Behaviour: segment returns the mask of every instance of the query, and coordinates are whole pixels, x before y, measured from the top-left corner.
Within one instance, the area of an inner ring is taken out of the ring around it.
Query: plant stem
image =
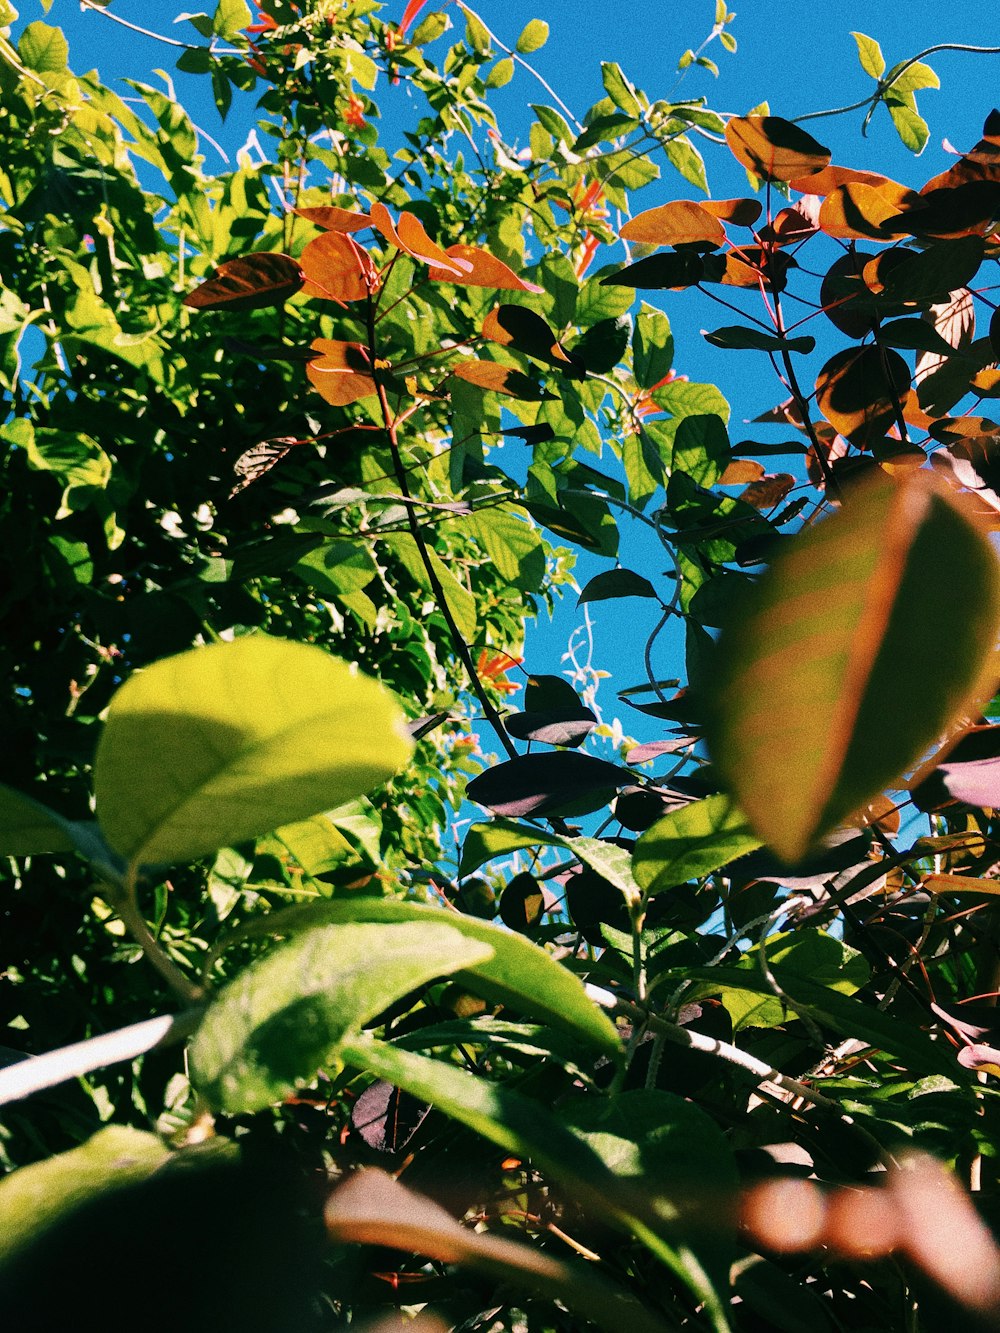
[[[198,1002],[203,996],[203,990],[192,982],[188,978],[167,955],[150,930],[138,907],[136,896],[136,866],[130,865],[120,891],[112,896],[112,904],[134,940],[140,947],[146,957],[180,999],[189,1004]]]
[[[396,422],[390,409],[385,389],[375,371],[376,390],[385,431],[400,492],[406,502],[407,523],[435,598],[448,627],[454,649],[465,668],[471,684],[483,711],[509,758],[518,758],[518,753],[506,731],[498,712],[489,697],[475,667],[470,649],[456,623],[424,538],[414,504],[414,500],[400,450],[396,430]],[[370,294],[367,301],[367,321],[368,355],[373,369],[376,361],[375,302]]]

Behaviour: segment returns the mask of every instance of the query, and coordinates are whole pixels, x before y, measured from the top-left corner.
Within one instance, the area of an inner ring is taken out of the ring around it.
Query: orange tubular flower
[[[404,12],[398,28],[398,32],[401,37],[404,36],[407,29],[416,17],[425,4],[427,0],[409,0]]]
[[[491,655],[488,649],[484,649],[480,652],[476,667],[477,674],[483,682],[487,683],[494,689],[501,693],[512,694],[521,688],[520,684],[505,679],[506,672],[513,667],[520,665],[523,659],[501,652]]]
[[[261,34],[275,29],[279,26],[275,19],[258,7],[256,21],[244,30],[249,34]]]
[[[347,107],[344,113],[344,123],[353,128],[360,129],[365,127],[367,123],[364,117],[364,107],[362,101],[353,92],[349,98]]]

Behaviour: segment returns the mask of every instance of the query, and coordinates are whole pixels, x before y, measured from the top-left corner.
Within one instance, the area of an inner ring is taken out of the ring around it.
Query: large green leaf
[[[164,1165],[171,1156],[170,1151],[158,1136],[125,1126],[107,1126],[76,1148],[11,1172],[0,1181],[0,1261],[7,1261],[55,1222],[100,1197],[145,1179]]]
[[[733,617],[723,634],[710,684],[713,720],[710,735],[711,756],[756,830],[786,862],[799,861],[818,838],[894,780],[953,719],[975,701],[991,671],[1000,613],[1000,582],[996,554],[964,502],[930,473],[916,470],[900,478],[880,476],[854,490],[838,513],[795,538],[748,596],[741,618]]]
[[[366,924],[319,924],[297,932],[292,939],[246,967],[211,1003],[189,1049],[191,1082],[213,1107],[231,1113],[255,1111],[281,1100],[299,1084],[312,1081],[319,1067],[334,1056],[342,1038],[402,995],[436,977],[485,961],[493,954],[490,946],[450,927],[446,919],[390,925]]]
[[[254,635],[187,652],[159,662],[130,678],[113,698],[94,766],[98,819],[109,844],[133,862],[164,863],[188,860],[327,810],[364,793],[388,779],[405,763],[412,749],[401,711],[383,687],[318,648]]]
[[[546,1021],[616,1056],[622,1051],[616,1030],[605,1014],[587,997],[581,981],[533,942],[489,922],[426,905],[389,898],[361,897],[315,903],[271,915],[255,929],[292,933],[322,923],[370,922],[443,924],[478,944],[488,946],[491,952],[473,965],[464,965],[464,984],[493,1003],[510,1005],[513,1009]]]
[[[671,811],[648,828],[637,841],[633,856],[633,873],[638,884],[651,894],[711,873],[734,859],[758,848],[762,842],[750,829],[743,814],[726,795],[715,795]]]

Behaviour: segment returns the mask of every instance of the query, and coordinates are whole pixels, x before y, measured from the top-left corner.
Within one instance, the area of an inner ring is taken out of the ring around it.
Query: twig
[[[38,1056],[29,1057],[0,1071],[0,1106],[19,1100],[34,1093],[110,1065],[134,1059],[152,1049],[177,1043],[193,1031],[201,1017],[201,1010],[190,1009],[177,1014],[154,1018]]]

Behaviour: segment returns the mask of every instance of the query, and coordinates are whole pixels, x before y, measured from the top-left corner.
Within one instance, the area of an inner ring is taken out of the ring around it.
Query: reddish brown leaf
[[[758,510],[763,510],[773,507],[785,499],[797,482],[791,474],[779,473],[765,476],[747,486],[738,498]]]
[[[201,309],[223,308],[234,311],[254,309],[281,305],[302,288],[304,276],[297,261],[282,253],[260,252],[222,263],[214,272],[212,277],[188,294],[182,302],[185,306]]]
[[[958,162],[944,172],[928,181],[920,193],[928,193],[936,189],[950,187],[976,180],[1000,181],[1000,114],[995,110],[990,113],[984,125],[983,136],[969,152],[961,156]]]
[[[306,371],[309,380],[325,400],[333,406],[349,405],[375,393],[376,389],[367,352],[360,344],[319,338],[313,341],[312,348],[318,355],[307,364]]]
[[[297,208],[292,210],[298,215],[327,231],[346,233],[356,232],[372,225],[370,215],[367,213],[344,209],[334,206],[308,208]]]
[[[728,464],[718,482],[719,485],[743,485],[760,480],[764,475],[765,470],[762,464],[755,460],[745,459],[736,459]]]
[[[806,177],[819,172],[829,164],[831,153],[797,125],[780,117],[752,115],[745,117],[734,117],[728,122],[725,133],[727,143],[737,160],[752,173],[766,180],[785,181]]]
[[[621,229],[620,235],[623,240],[663,246],[696,245],[700,248],[715,249],[725,244],[726,236],[720,221],[707,209],[698,203],[680,199],[638,214]]]
[[[341,232],[327,231],[308,244],[303,251],[300,260],[306,280],[303,290],[305,295],[314,298],[331,299],[341,303],[363,299],[377,288],[378,275],[369,255],[351,236]]]
[[[481,388],[525,401],[538,401],[552,396],[539,389],[526,375],[514,368],[491,361],[476,359],[468,359],[460,362],[451,368],[451,375]]]
[[[884,436],[895,420],[899,402],[909,387],[910,373],[905,361],[894,351],[873,346],[846,349],[832,357],[821,370],[816,381],[816,402],[821,412],[840,434],[860,448],[869,447],[875,440]]]
[[[483,249],[469,245],[457,244],[448,247],[445,253],[451,259],[469,264],[469,271],[460,275],[449,269],[431,266],[428,274],[432,280],[449,282],[455,285],[483,287],[501,290],[519,290],[537,294],[543,293],[543,288],[522,278],[500,260]]]
[[[781,251],[768,251],[758,245],[742,246],[724,256],[725,267],[720,276],[716,277],[713,271],[706,268],[705,278],[727,285],[744,288],[758,288],[763,278],[765,290],[784,290],[787,270],[795,263],[790,256]],[[722,259],[722,256],[710,256],[712,260]]]
[[[585,374],[581,359],[562,346],[553,330],[541,317],[525,307],[502,304],[495,307],[486,317],[482,326],[482,335],[493,341],[558,369],[573,378],[583,378]]]
[[[794,205],[780,210],[771,224],[764,227],[758,233],[760,240],[777,245],[786,245],[795,244],[809,239],[818,229],[819,200],[811,196],[806,196]]]

